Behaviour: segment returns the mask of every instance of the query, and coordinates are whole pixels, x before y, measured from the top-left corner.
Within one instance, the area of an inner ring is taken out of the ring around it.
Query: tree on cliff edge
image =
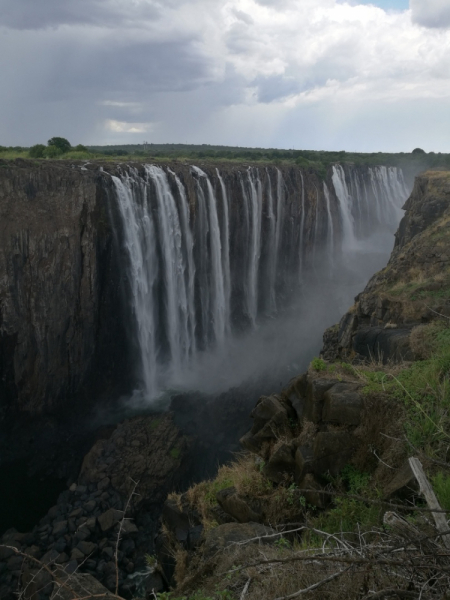
[[[60,137],[54,137],[49,140],[48,141],[48,146],[50,147],[54,147],[59,150],[60,150],[61,153],[65,153],[69,151],[71,149],[71,145],[69,141],[67,139]]]

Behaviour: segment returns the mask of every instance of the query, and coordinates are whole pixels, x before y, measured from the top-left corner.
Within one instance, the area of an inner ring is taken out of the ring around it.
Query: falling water
[[[148,165],[140,173],[131,167],[112,178],[122,233],[116,237],[123,244],[124,272],[129,288],[130,316],[139,356],[139,376],[145,397],[153,398],[160,389],[183,380],[183,375],[190,370],[199,356],[221,348],[244,328],[262,322],[263,313],[276,314],[298,290],[292,287],[292,279],[305,283],[308,263],[316,270],[323,255],[330,267],[341,245],[346,252],[378,232],[392,231],[401,216],[401,207],[407,194],[401,171],[390,167],[358,168],[336,165],[332,168],[330,185],[320,185],[316,175],[299,170],[301,189],[295,189],[295,177],[285,177],[285,171],[272,167],[265,168],[262,178],[259,169],[231,170],[227,175],[227,186],[218,168],[211,172],[194,167],[180,175],[170,169]]]
[[[207,210],[209,217],[209,224],[210,238],[212,291],[211,296],[211,316],[213,332],[213,337],[219,344],[224,342],[226,327],[226,302],[224,280],[222,264],[222,254],[221,235],[217,211],[217,200],[213,188],[209,179],[206,174],[200,169],[196,167],[192,167],[198,175],[206,181],[208,205]]]
[[[356,244],[354,229],[354,221],[351,210],[351,200],[347,186],[344,171],[341,165],[333,165],[332,170],[332,179],[335,190],[340,206],[340,212],[342,221],[343,235],[343,247],[348,250],[354,248]]]
[[[226,188],[222,177],[218,169],[215,170],[220,184],[222,194],[223,216],[223,227],[221,239],[222,240],[223,258],[223,274],[224,282],[225,304],[225,321],[226,333],[230,334],[230,309],[231,287],[230,256],[230,252],[229,245],[230,241],[229,224],[229,203]]]
[[[146,187],[142,179],[134,180],[127,174],[122,180],[117,177],[111,177],[115,186],[119,209],[122,218],[124,235],[124,245],[128,255],[127,274],[131,290],[131,301],[139,349],[140,371],[145,391],[151,398],[156,392],[157,361],[156,340],[156,330],[153,297],[155,284],[158,272],[158,265],[154,258],[156,252],[155,243],[155,229],[146,196]]]
[[[330,267],[334,266],[333,265],[334,259],[334,233],[333,222],[330,204],[330,193],[326,182],[324,182],[324,194],[326,202],[327,216],[327,242],[328,256]]]

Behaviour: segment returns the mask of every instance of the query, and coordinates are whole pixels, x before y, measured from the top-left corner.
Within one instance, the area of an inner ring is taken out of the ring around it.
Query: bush
[[[326,362],[322,359],[316,357],[311,361],[311,365],[313,369],[319,372],[321,371],[325,371],[327,368]]]
[[[29,156],[32,158],[43,158],[47,149],[43,144],[37,144],[33,146],[32,146],[29,151]]]
[[[48,146],[45,150],[44,154],[46,158],[55,158],[62,155],[63,153],[61,149],[56,146]]]

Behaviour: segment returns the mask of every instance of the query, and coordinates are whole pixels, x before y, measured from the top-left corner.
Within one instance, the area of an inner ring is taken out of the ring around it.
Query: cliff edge
[[[387,361],[413,360],[418,357],[411,348],[410,335],[413,328],[420,324],[428,323],[441,315],[450,316],[450,252],[449,248],[450,216],[450,176],[449,172],[429,171],[417,177],[412,194],[403,207],[406,212],[395,237],[395,245],[388,265],[372,277],[363,292],[356,297],[355,303],[342,318],[339,324],[327,330],[324,335],[323,358],[330,360],[340,358],[355,361],[369,359]]]

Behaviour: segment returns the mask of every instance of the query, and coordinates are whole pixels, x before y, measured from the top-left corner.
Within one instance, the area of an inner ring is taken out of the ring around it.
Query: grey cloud
[[[250,25],[254,23],[254,21],[252,17],[248,14],[242,11],[235,8],[231,9],[235,17],[242,21],[248,25]]]
[[[0,26],[21,30],[54,28],[63,25],[91,24],[106,27],[113,27],[118,25],[118,21],[149,19],[156,19],[160,14],[160,7],[154,1],[141,2],[133,6],[114,0],[57,0],[0,0]]]
[[[436,28],[446,28],[450,27],[450,5],[448,0],[410,0],[410,7],[412,11],[412,18],[414,22],[425,27]]]

